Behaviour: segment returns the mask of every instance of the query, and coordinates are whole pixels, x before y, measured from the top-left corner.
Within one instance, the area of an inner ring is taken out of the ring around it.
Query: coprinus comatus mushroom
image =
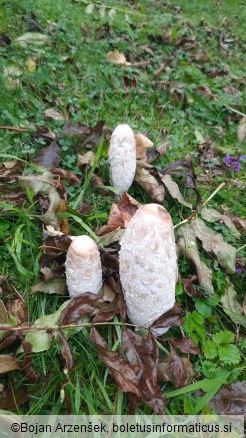
[[[70,297],[75,297],[87,292],[96,293],[100,292],[102,285],[102,269],[101,265],[100,254],[96,244],[89,236],[84,235],[75,237],[68,249],[66,261],[66,281]]]
[[[112,134],[110,141],[109,154],[108,152],[109,159],[111,180],[111,184],[118,189],[118,194],[121,195],[125,191],[127,192],[133,182],[136,170],[136,146],[135,137],[133,132],[129,125],[125,124],[121,124],[116,127]]]
[[[175,287],[177,279],[177,259],[173,225],[171,217],[165,208],[156,204],[148,204],[139,208],[130,221],[121,242],[120,259],[120,278],[126,304],[128,317],[133,324],[139,326],[148,328],[158,318],[173,307],[175,302]],[[168,329],[155,329],[155,332],[159,334],[164,333]]]

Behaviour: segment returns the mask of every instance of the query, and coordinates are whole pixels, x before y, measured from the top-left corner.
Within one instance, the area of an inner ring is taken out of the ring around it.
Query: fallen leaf
[[[54,140],[49,146],[43,149],[39,150],[39,151],[36,156],[35,155],[34,161],[40,165],[45,167],[48,169],[50,169],[59,165],[60,161],[60,154],[61,150],[57,143]]]
[[[6,307],[8,312],[8,316],[9,322],[10,320],[13,325],[20,325],[26,323],[28,320],[28,310],[27,306],[22,298],[19,297],[15,299],[12,302],[10,301],[7,302]]]
[[[237,230],[232,220],[226,216],[220,213],[216,210],[212,208],[206,208],[208,207],[204,208],[203,208],[200,212],[203,219],[211,223],[218,222],[223,223],[229,228],[232,233],[236,238],[240,238],[240,234]]]
[[[29,396],[26,390],[15,390],[11,389],[11,390],[4,386],[0,391],[0,409],[4,409],[6,411],[13,411],[19,408],[19,406],[23,405],[24,404],[29,400]]]
[[[84,124],[71,124],[70,122],[66,121],[63,127],[59,136],[60,136],[63,134],[69,136],[82,136],[89,135],[91,132],[91,128],[88,126]]]
[[[94,173],[93,172],[90,182],[90,186],[96,188],[94,189],[99,189],[101,194],[104,196],[108,196],[110,195],[110,191],[106,188],[103,182],[101,177],[98,175]]]
[[[222,306],[225,312],[231,319],[234,323],[239,324],[246,328],[246,319],[243,315],[243,306],[239,304],[238,300],[237,299],[237,294],[234,288],[234,285],[227,279],[228,280],[228,284],[226,288],[225,289],[225,293],[221,296],[221,300]]]
[[[74,186],[81,184],[81,180],[71,171],[59,168],[51,168],[50,171],[54,176],[57,176],[61,178],[62,179],[69,180],[70,184]]]
[[[221,213],[229,218],[234,224],[236,228],[240,230],[241,229],[246,230],[246,220],[242,218],[238,217],[235,216],[230,213],[227,208],[226,205],[221,205]]]
[[[130,392],[136,395],[140,398],[141,394],[140,390],[138,388],[138,378],[133,370],[130,365],[126,364],[124,360],[121,357],[118,352],[108,350],[106,341],[101,337],[97,330],[93,327],[90,332],[90,339],[97,347],[100,359],[106,364],[109,369],[110,374],[112,375],[116,382],[119,388],[124,392]]]
[[[95,153],[91,151],[89,151],[82,155],[78,154],[77,157],[77,166],[79,167],[87,165],[92,166],[95,160]]]
[[[38,379],[40,377],[34,370],[32,366],[32,358],[30,353],[32,352],[32,344],[28,343],[21,335],[21,342],[24,353],[23,366],[23,370],[28,377],[29,379],[34,380]]]
[[[186,279],[182,279],[182,283],[184,288],[185,293],[189,296],[193,298],[207,298],[209,295],[201,291],[197,285],[193,284],[193,281],[197,279],[198,278],[194,275],[190,276]]]
[[[237,136],[238,142],[242,143],[246,137],[246,117],[243,117],[240,121],[240,122],[237,129]]]
[[[154,176],[150,174],[148,170],[142,167],[138,166],[137,167],[135,177],[135,181],[143,188],[147,191],[152,200],[158,203],[162,203],[164,201],[165,191],[163,185],[160,185]]]
[[[242,382],[234,382],[227,384],[223,385],[216,394],[209,402],[209,407],[215,411],[220,415],[245,415],[246,409],[246,383]]]
[[[112,231],[103,235],[103,236],[99,238],[98,243],[99,243],[105,247],[106,246],[108,246],[115,242],[117,242],[121,240],[125,232],[125,230],[123,229],[117,229],[119,230]]]
[[[158,363],[157,370],[158,381],[163,382],[167,382],[169,381],[175,385],[175,381],[178,379],[175,379],[174,375],[170,366],[170,357],[164,357],[166,358],[162,358],[160,362]],[[189,360],[189,359],[185,357],[180,358],[185,368],[186,372],[187,375],[183,386],[186,386],[190,384],[195,375],[195,372],[193,366]]]
[[[157,79],[163,71],[165,69],[165,65],[164,64],[160,64],[160,66],[154,71],[153,75],[154,79]]]
[[[135,134],[136,150],[136,159],[139,160],[146,160],[147,158],[146,152],[148,148],[152,148],[153,147],[153,143],[151,140],[141,133],[137,133],[139,134]]]
[[[179,308],[175,305],[174,307],[167,312],[160,316],[151,326],[151,330],[155,331],[155,329],[162,328],[168,328],[172,326],[179,326],[183,324],[183,320],[184,312]]]
[[[190,224],[186,224],[180,227],[179,231],[177,235],[177,247],[180,255],[183,255],[195,265],[199,284],[206,291],[212,292],[214,291],[212,283],[212,270],[207,267],[207,265],[201,261],[197,243],[196,235],[194,230]]]
[[[0,163],[0,179],[5,180],[11,182],[11,181],[15,181],[15,177],[20,175],[20,173],[23,167],[23,163],[17,160],[11,160],[13,161],[3,162],[5,163]]]
[[[170,349],[170,354],[171,352],[170,358],[169,365],[172,376],[172,383],[173,381],[175,387],[180,388],[178,387],[183,387],[187,378],[187,372],[183,362],[174,349],[171,343],[169,343]]]
[[[74,323],[81,319],[82,316],[87,315],[91,315],[95,310],[95,308],[105,306],[105,302],[101,296],[98,296],[98,294],[87,292],[80,296],[71,299],[68,304],[64,310],[62,310],[61,315],[59,321],[59,325],[65,325],[69,324]]]
[[[2,374],[15,370],[20,369],[20,365],[13,356],[2,354],[4,355],[0,355],[0,374]]]
[[[141,205],[141,204],[124,191],[121,200],[119,204],[113,203],[110,211],[107,225],[102,226],[96,233],[98,236],[103,235],[119,229],[120,228],[126,228],[130,220]]]
[[[184,176],[186,180],[186,186],[191,188],[195,191],[196,195],[196,203],[199,204],[201,200],[201,197],[197,188],[196,183],[196,178],[197,178],[194,171],[192,163],[188,160],[184,159],[186,160],[178,160],[174,162],[169,163],[166,167],[159,171],[159,174],[165,175],[168,174],[173,174],[179,176],[177,177]]]
[[[184,199],[179,189],[178,184],[174,181],[173,180],[170,175],[162,175],[160,174],[161,179],[165,186],[168,190],[173,199],[177,199],[179,203],[189,208],[192,208],[192,204],[184,200]]]
[[[66,368],[69,372],[72,370],[73,366],[73,359],[71,351],[69,345],[68,341],[62,333],[59,333],[59,340],[61,348],[61,354],[65,361],[66,367]]]
[[[224,241],[221,234],[215,232],[206,226],[204,222],[198,218],[191,221],[191,225],[195,233],[198,238],[202,243],[204,249],[208,252],[213,252],[216,256],[219,263],[230,273],[235,273],[236,259],[236,249],[231,245]]]
[[[181,352],[195,355],[200,354],[200,349],[197,347],[192,339],[187,337],[183,337],[183,338],[179,340],[175,339],[170,339],[171,344],[175,347],[179,349]]]
[[[7,310],[2,300],[0,298],[0,324],[3,325],[8,322],[8,315]]]
[[[51,140],[55,140],[56,139],[56,135],[48,128],[50,127],[44,126],[37,126],[37,130],[34,134],[35,137],[41,136],[42,137],[47,138]]]
[[[36,196],[38,193],[45,194],[49,194],[51,190],[55,188],[55,182],[52,174],[48,171],[47,171],[37,175],[36,174],[20,176],[17,177],[17,181],[21,187],[26,191],[26,187],[30,187],[29,188]]]
[[[45,118],[50,118],[56,121],[64,121],[65,119],[64,115],[60,113],[54,109],[53,108],[49,108],[44,111],[44,114]]]
[[[30,291],[30,295],[36,292],[41,292],[51,294],[63,295],[67,295],[68,293],[66,285],[66,281],[65,278],[55,278],[50,280],[42,282],[32,287]]]
[[[29,32],[22,35],[14,40],[14,43],[20,47],[26,48],[30,45],[35,45],[39,47],[46,45],[50,45],[52,43],[51,42],[48,36],[42,33],[33,32]]]
[[[132,64],[129,62],[127,62],[125,57],[124,54],[121,53],[117,51],[110,51],[112,52],[108,52],[107,57],[107,61],[114,64],[121,66],[129,66]]]

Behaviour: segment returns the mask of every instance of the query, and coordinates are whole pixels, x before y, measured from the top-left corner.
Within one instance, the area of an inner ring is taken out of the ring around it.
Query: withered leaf
[[[9,300],[6,305],[6,307],[8,311],[8,317],[13,321],[15,325],[20,325],[26,323],[28,320],[28,310],[27,306],[22,298],[18,298],[11,302]]]
[[[141,204],[125,192],[124,192],[122,196],[121,200],[119,204],[113,203],[110,211],[108,220],[108,224],[103,226],[97,231],[96,235],[103,235],[111,232],[120,228],[126,228],[130,220],[141,205]]]
[[[28,401],[29,397],[28,393],[24,390],[16,390],[14,391],[9,389],[5,387],[3,387],[3,388],[0,392],[0,409],[5,409],[3,410],[11,411],[16,410],[16,408],[22,405]]]
[[[125,57],[124,54],[121,53],[117,51],[110,51],[112,52],[108,52],[107,57],[107,61],[114,64],[121,66],[129,66],[132,64],[129,62],[127,62]]]
[[[224,241],[221,234],[215,232],[206,226],[202,219],[197,218],[191,221],[191,225],[194,230],[196,235],[202,243],[204,249],[208,252],[213,252],[216,256],[220,264],[230,273],[235,273],[236,257],[236,249],[231,245]]]
[[[169,366],[172,374],[173,378],[172,380],[176,388],[177,387],[184,387],[187,376],[186,368],[185,368],[184,364],[181,359],[176,352],[173,347],[169,342],[170,348],[170,353],[171,353]]]
[[[231,319],[234,323],[239,324],[246,328],[246,319],[243,315],[243,307],[238,301],[237,293],[236,292],[233,283],[229,281],[228,277],[227,279],[228,283],[226,289],[225,287],[225,292],[221,297],[221,301],[223,308],[225,312]]]
[[[69,136],[82,136],[89,135],[91,132],[91,128],[88,126],[84,124],[72,124],[69,122],[67,120],[63,127],[60,135],[59,136],[60,138],[61,134],[63,134]]]
[[[181,352],[186,353],[194,354],[196,355],[200,353],[200,349],[196,346],[195,346],[194,342],[191,338],[185,337],[183,337],[183,338],[179,340],[175,339],[170,339],[171,344],[175,347],[179,349]]]
[[[189,208],[192,208],[192,204],[184,200],[184,199],[179,189],[179,187],[177,183],[172,179],[170,175],[162,175],[160,174],[161,179],[165,186],[168,190],[172,198],[177,199],[179,203]]]
[[[30,295],[36,292],[41,292],[51,294],[64,295],[68,294],[67,293],[66,281],[65,278],[52,278],[52,279],[45,281],[41,282],[38,284],[33,286],[30,291]]]
[[[240,121],[240,122],[237,129],[237,138],[240,143],[243,142],[246,137],[246,117],[243,117]]]
[[[184,288],[185,293],[189,296],[193,298],[207,298],[209,295],[201,291],[200,289],[197,285],[193,284],[193,281],[197,279],[197,278],[194,274],[186,279],[182,279],[182,283]]]
[[[49,171],[55,176],[61,177],[61,179],[69,180],[70,184],[75,186],[81,183],[81,181],[72,171],[64,170],[66,169],[56,168],[57,167],[49,169],[51,170]]]
[[[236,227],[231,219],[227,216],[222,214],[216,210],[212,208],[203,208],[200,212],[203,219],[211,223],[218,222],[223,223],[229,228],[232,233],[236,238],[240,238],[240,234],[237,230]]]
[[[169,163],[166,167],[159,172],[159,173],[164,175],[169,174],[173,174],[179,176],[184,176],[186,179],[186,186],[191,188],[195,191],[196,195],[196,203],[199,204],[201,200],[201,197],[196,185],[196,176],[191,162],[187,160],[180,160],[173,162]]]
[[[59,325],[65,325],[77,322],[82,316],[86,315],[90,315],[94,312],[95,308],[99,307],[99,305],[105,303],[102,297],[98,297],[98,295],[94,293],[87,292],[80,296],[71,299],[69,303],[66,307],[61,313],[59,321]]]
[[[35,380],[40,377],[39,376],[34,370],[32,366],[32,361],[31,354],[30,354],[32,350],[32,344],[28,342],[20,335],[21,339],[21,343],[23,348],[24,353],[23,366],[23,370],[28,377],[32,380]]]
[[[160,64],[160,66],[154,71],[153,76],[156,80],[157,79],[163,71],[165,69],[165,65],[164,64]]]
[[[147,157],[146,153],[148,148],[152,148],[153,146],[153,142],[147,137],[141,133],[137,133],[139,134],[135,134],[136,150],[136,159],[139,160],[146,160],[147,158]]]
[[[165,193],[164,187],[160,184],[154,176],[150,174],[150,172],[146,169],[137,165],[136,173],[135,176],[135,180],[141,187],[145,189],[151,198],[151,199],[157,203],[162,203],[164,199]]]
[[[214,397],[210,400],[209,404],[210,408],[211,408],[221,415],[245,415],[246,409],[246,383],[242,382],[234,382],[232,383],[226,384],[221,387]]]
[[[61,150],[57,143],[54,140],[49,146],[40,150],[37,154],[34,159],[34,161],[40,165],[45,167],[48,169],[50,169],[59,165],[60,161],[60,154]]]
[[[87,151],[86,153],[82,155],[80,154],[77,155],[77,165],[78,167],[82,167],[86,165],[92,166],[94,161],[95,161],[95,153],[91,151]]]
[[[23,163],[17,160],[11,160],[13,161],[3,162],[5,163],[0,163],[0,179],[8,181],[14,181],[15,177],[20,175],[21,171],[23,167]]]
[[[173,326],[179,326],[183,324],[183,320],[184,312],[179,308],[175,305],[174,307],[167,312],[162,315],[152,324],[150,328],[154,330],[154,329],[159,328],[167,328]]]
[[[175,385],[175,377],[170,366],[171,357],[165,357],[161,359],[161,360],[158,364],[157,368],[157,372],[158,380],[161,382],[166,382],[170,381],[171,382]],[[189,359],[185,357],[180,358],[185,368],[187,376],[183,386],[189,385],[194,377],[195,373],[193,366]]]
[[[0,374],[7,373],[7,372],[15,370],[20,369],[20,365],[13,356],[2,354],[4,355],[0,355]]]
[[[60,113],[53,108],[50,108],[44,111],[44,113],[45,119],[50,118],[56,121],[64,121],[65,119],[64,115],[61,113]]]
[[[183,255],[195,265],[199,284],[205,290],[212,292],[214,291],[212,283],[212,271],[201,261],[195,232],[190,224],[186,224],[180,227],[179,231],[177,235],[177,247],[180,255]]]
[[[69,344],[67,340],[64,335],[60,332],[59,335],[59,340],[61,348],[61,354],[65,361],[67,370],[70,371],[72,370],[73,366],[73,359],[72,354],[70,349]]]
[[[234,224],[236,228],[240,230],[241,229],[246,230],[246,220],[242,218],[238,217],[235,216],[230,213],[227,208],[226,205],[222,205],[221,208],[221,213],[229,218]]]
[[[106,278],[110,276],[114,276],[117,280],[119,277],[119,261],[117,256],[115,255],[110,254],[110,253],[103,249],[100,250],[100,251],[103,275],[103,278]]]
[[[139,384],[137,376],[133,370],[130,365],[126,364],[119,354],[119,353],[108,350],[106,341],[101,337],[97,330],[93,327],[90,333],[90,340],[95,343],[98,349],[99,357],[108,367],[111,374],[115,380],[119,388],[124,392],[131,392],[136,395],[140,398],[141,394],[139,387],[138,389]]]

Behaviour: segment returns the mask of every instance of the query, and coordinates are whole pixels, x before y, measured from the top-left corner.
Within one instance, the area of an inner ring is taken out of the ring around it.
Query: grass
[[[105,1],[94,5],[91,14],[88,1],[15,0],[11,1],[0,1],[0,30],[13,41],[9,46],[0,46],[0,125],[26,128],[26,132],[1,130],[0,157],[3,162],[17,157],[25,162],[25,173],[29,172],[32,158],[46,143],[44,138],[33,133],[37,127],[48,126],[57,136],[64,122],[44,118],[44,110],[51,108],[68,115],[70,121],[94,126],[99,120],[105,120],[106,126],[113,128],[120,122],[127,122],[136,132],[145,131],[156,145],[164,130],[171,145],[156,166],[160,169],[170,162],[189,156],[198,175],[202,173],[198,160],[196,130],[204,137],[209,136],[216,151],[216,158],[219,164],[226,153],[236,156],[243,152],[236,136],[239,113],[245,113],[245,72],[243,63],[246,43],[243,28],[246,13],[244,1],[191,1],[177,0],[165,3],[156,1],[122,2]],[[55,342],[47,352],[32,354],[33,366],[42,377],[38,382],[32,382],[18,370],[3,376],[3,382],[15,392],[25,389],[31,396],[25,405],[16,405],[16,412],[33,414],[60,413],[128,413],[126,397],[119,391],[108,375],[105,365],[98,358],[96,349],[88,339],[88,332],[84,329],[69,340],[74,359],[74,370],[68,375],[64,375],[64,365],[60,359],[60,348]],[[0,222],[1,256],[1,275],[7,275],[9,285],[14,287],[27,303],[30,324],[41,316],[56,311],[64,301],[64,297],[41,294],[30,295],[30,287],[38,281],[38,261],[41,254],[42,230],[39,208],[30,194],[28,208],[13,207],[1,214]],[[73,210],[67,214],[71,235],[78,235],[86,231],[95,235],[93,230],[106,223],[113,196],[104,197],[89,189],[91,172],[85,180],[82,189],[66,184],[68,206],[75,209],[83,198],[92,207],[90,214],[93,220],[85,220]],[[236,216],[245,216],[242,198],[244,176],[228,173],[208,181],[197,182],[204,201],[223,180],[226,184],[209,205],[218,208],[225,203]],[[207,398],[202,405],[189,387],[175,391],[169,383],[162,383],[161,388],[167,396],[167,411],[172,414],[203,412],[208,414]],[[234,333],[235,327],[218,302],[207,317],[203,315],[201,325],[209,337],[219,330],[230,330]],[[22,48],[17,47],[13,40],[27,32],[32,12],[43,33],[49,35],[51,43],[39,48],[35,44]],[[75,163],[77,153],[83,151],[81,140],[64,136],[58,141],[62,151],[60,167],[81,174]],[[245,343],[241,337],[239,343],[241,360],[237,367],[219,362],[225,382],[245,380]],[[225,273],[215,260],[203,251],[202,256],[213,270],[213,279],[218,300],[225,287]],[[146,68],[116,66],[107,62],[106,54],[114,50],[121,52],[133,63],[151,59]],[[211,395],[211,383],[207,382],[205,357],[200,355],[191,359],[196,373],[200,380],[193,389],[201,387]],[[105,184],[110,185],[106,157],[98,148],[99,172]],[[180,221],[179,206],[167,195],[163,205],[170,210],[175,225]],[[181,290],[177,300],[187,311],[192,312],[199,306]],[[224,238],[238,249],[244,245],[243,239],[236,241],[224,225],[216,225]],[[129,193],[144,204],[150,201],[148,195],[134,183]],[[231,275],[240,303],[243,299],[243,276]],[[185,278],[195,272],[186,260],[180,262],[180,275]],[[197,45],[189,51],[184,44],[175,47],[175,41],[185,36]],[[196,92],[196,88],[209,89],[216,99],[210,99]],[[190,53],[197,53],[204,50],[207,57],[200,61],[190,57]],[[162,62],[166,67],[158,79],[153,79],[153,74]],[[113,348],[112,327],[103,331],[109,343]],[[137,413],[151,413],[150,408],[140,405]],[[208,74],[213,70],[224,72],[213,77]],[[215,371],[213,379],[219,389],[219,378]],[[4,353],[14,353],[17,348],[11,346]],[[184,218],[190,214],[185,209],[180,211]],[[14,75],[7,74],[9,67],[14,69]],[[179,332],[174,327],[170,336]],[[170,41],[163,36],[169,32]],[[183,195],[193,198],[189,191]],[[172,86],[171,91],[162,81]],[[240,249],[239,256],[246,258]]]

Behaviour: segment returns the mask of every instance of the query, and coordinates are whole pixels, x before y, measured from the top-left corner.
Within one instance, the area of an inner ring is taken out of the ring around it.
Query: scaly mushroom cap
[[[120,259],[120,277],[127,309],[128,316],[132,323],[141,326],[148,327],[164,313],[171,309],[174,305],[175,301],[175,287],[177,279],[177,259],[173,225],[171,217],[164,207],[156,204],[149,204],[143,206],[138,210],[130,221],[121,242]],[[156,332],[160,334],[168,330],[165,329],[157,329]]]
[[[134,179],[136,168],[136,146],[134,134],[131,128],[125,124],[121,124],[123,125],[118,125],[112,134],[110,141],[109,154],[108,152],[110,166],[111,184],[118,189],[118,193],[121,195],[124,191],[128,191]]]
[[[89,237],[85,235],[81,236],[77,236],[72,242],[68,249],[66,261],[66,279],[70,297],[79,296],[86,292],[99,293],[102,286],[102,272],[100,256],[96,243]]]

